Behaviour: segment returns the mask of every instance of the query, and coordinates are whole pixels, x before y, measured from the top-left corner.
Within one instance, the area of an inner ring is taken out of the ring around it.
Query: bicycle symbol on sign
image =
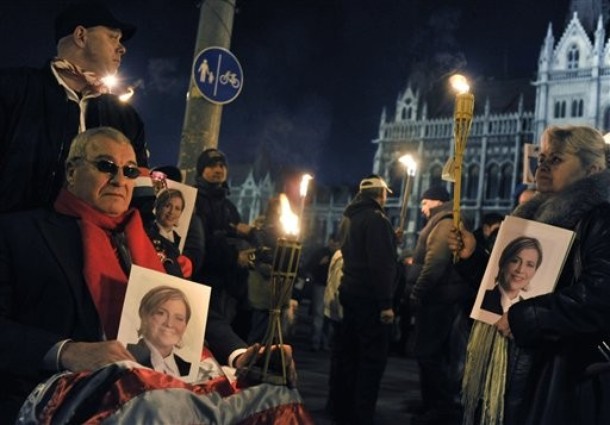
[[[239,87],[241,83],[239,79],[237,78],[237,74],[232,72],[229,70],[219,77],[219,82],[224,85],[229,84],[234,88],[239,88]]]

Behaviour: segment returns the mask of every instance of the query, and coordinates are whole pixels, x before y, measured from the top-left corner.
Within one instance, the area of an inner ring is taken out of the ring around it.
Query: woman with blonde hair
[[[607,384],[610,377],[610,363],[600,353],[610,332],[610,172],[607,168],[609,149],[600,133],[589,126],[548,127],[541,136],[538,166],[535,174],[537,194],[514,211],[513,215],[575,231],[575,237],[554,292],[522,300],[505,312],[491,330],[507,347],[506,351],[494,350],[489,367],[483,367],[471,344],[464,382],[465,424],[480,422],[510,425],[610,424],[610,412],[605,404],[610,397]],[[464,260],[457,264],[459,268],[484,270],[486,259],[469,232],[461,230],[450,237],[449,244]],[[485,324],[476,323],[471,339],[476,329],[485,329]],[[483,374],[482,382],[475,377],[478,372]],[[606,387],[602,382],[606,376]]]

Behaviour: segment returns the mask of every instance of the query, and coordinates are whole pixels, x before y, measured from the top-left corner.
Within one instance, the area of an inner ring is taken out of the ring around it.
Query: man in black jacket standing
[[[67,6],[55,19],[55,40],[57,44],[57,56],[40,69],[22,67],[0,70],[0,200],[0,212],[18,211],[30,208],[51,205],[64,181],[64,164],[72,139],[79,133],[93,127],[106,126],[116,128],[126,135],[134,148],[138,165],[148,167],[148,162],[143,123],[134,108],[109,92],[100,79],[117,72],[126,49],[123,44],[135,33],[135,26],[118,21],[104,4],[95,1]]]
[[[392,308],[396,282],[396,237],[391,225],[383,210],[390,189],[381,177],[373,175],[361,180],[359,193],[346,209],[341,226],[341,249],[344,259],[343,274],[339,295],[344,314],[337,341],[333,349],[334,365],[341,369],[330,375],[337,378],[331,385],[329,404],[335,418],[339,424],[372,424],[380,383],[387,361],[391,325],[394,319],[394,312]]]

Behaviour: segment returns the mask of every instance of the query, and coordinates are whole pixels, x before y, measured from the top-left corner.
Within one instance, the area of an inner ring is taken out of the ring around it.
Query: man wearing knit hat
[[[66,6],[56,18],[54,39],[57,45],[57,55],[40,69],[22,67],[0,71],[0,103],[3,116],[0,122],[0,157],[3,165],[0,169],[0,212],[16,211],[52,204],[64,181],[64,164],[71,142],[75,135],[93,127],[106,126],[116,128],[126,135],[135,149],[138,166],[147,166],[148,158],[142,121],[132,106],[119,100],[117,96],[110,93],[100,79],[117,72],[126,51],[123,43],[133,35],[135,27],[118,20],[102,2],[89,2]]]
[[[249,224],[243,223],[235,205],[228,198],[228,186],[226,182],[228,174],[228,163],[225,154],[218,149],[210,148],[203,151],[198,158],[196,166],[196,186],[198,190],[196,205],[196,213],[203,223],[205,239],[205,252],[200,272],[192,278],[213,288],[211,306],[224,316],[244,338],[249,330],[249,322],[246,311],[247,303],[247,285],[249,256],[253,251],[248,241],[252,228]]]
[[[428,221],[419,236],[413,255],[413,273],[408,274],[416,280],[407,283],[411,288],[410,303],[415,315],[415,355],[419,366],[422,404],[411,413],[418,413],[411,422],[418,425],[444,423],[457,423],[460,417],[458,364],[460,360],[456,347],[452,347],[452,325],[460,313],[460,304],[468,295],[468,289],[454,270],[452,253],[447,244],[448,236],[453,226],[452,205],[449,194],[443,186],[433,186],[422,193],[421,200],[421,212]]]
[[[345,210],[340,228],[341,250],[344,262],[339,297],[343,310],[343,319],[333,346],[331,365],[329,397],[329,407],[335,420],[340,424],[373,424],[379,387],[386,365],[389,347],[391,325],[394,319],[393,300],[397,281],[396,235],[384,211],[388,193],[392,193],[385,181],[377,175],[370,175],[361,181],[359,193]]]

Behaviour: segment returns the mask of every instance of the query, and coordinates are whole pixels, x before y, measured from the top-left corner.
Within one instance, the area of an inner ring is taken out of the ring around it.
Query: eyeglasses
[[[104,159],[95,160],[91,160],[84,158],[74,158],[74,160],[81,160],[91,164],[95,166],[97,170],[103,173],[108,173],[114,178],[118,173],[119,169],[121,169],[124,176],[129,179],[135,179],[140,176],[140,170],[135,166],[125,165],[127,166],[120,167],[112,161]]]

